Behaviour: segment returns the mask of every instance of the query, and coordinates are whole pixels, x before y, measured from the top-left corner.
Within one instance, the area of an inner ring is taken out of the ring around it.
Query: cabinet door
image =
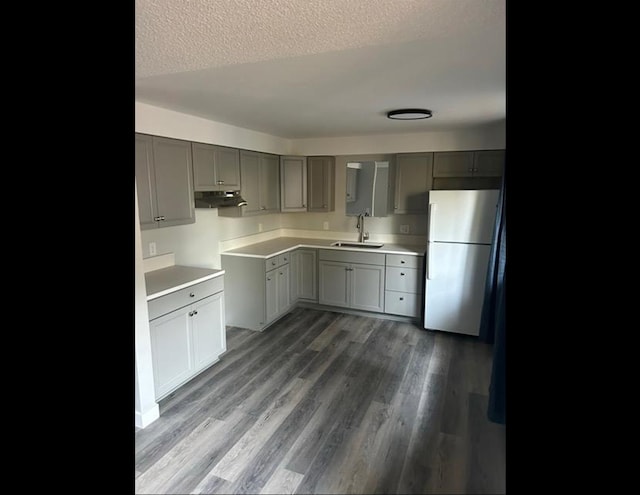
[[[215,164],[215,146],[199,143],[192,143],[193,168],[194,182],[194,191],[212,191],[219,190],[216,183]]]
[[[476,151],[474,154],[474,176],[479,177],[498,177],[502,176],[504,168],[505,154],[504,150],[492,150],[488,151]]]
[[[157,137],[153,136],[153,150],[158,210],[158,215],[164,218],[158,223],[160,227],[195,223],[191,143],[187,141]]]
[[[357,169],[353,168],[347,167],[346,176],[346,202],[348,203],[357,201]]]
[[[350,293],[349,288],[350,276],[349,265],[344,263],[328,261],[319,261],[318,267],[319,271],[319,303],[328,305],[344,307],[349,307],[349,301]]]
[[[221,353],[226,350],[226,333],[224,311],[224,300],[223,291],[205,298],[192,305],[190,313],[193,313],[191,320],[193,351],[194,372],[199,371],[216,361]]]
[[[470,151],[468,152],[437,152],[434,154],[433,171],[433,177],[470,177],[473,175],[474,161],[474,152]]]
[[[138,200],[140,226],[142,230],[153,228],[157,228],[157,223],[154,219],[157,214],[157,206],[155,188],[155,177],[153,165],[153,150],[152,137],[147,135],[135,134],[135,171]]]
[[[157,400],[168,393],[185,381],[192,375],[193,365],[191,351],[190,322],[189,308],[182,308],[158,318],[150,322],[150,337],[151,341],[154,381]]]
[[[384,312],[384,286],[385,270],[384,266],[353,264],[351,266],[350,306],[351,308],[369,311]]]
[[[310,300],[317,301],[317,287],[316,250],[300,249],[295,253],[297,254],[296,265],[296,280],[295,284],[297,292],[294,295],[295,298],[300,298]]]
[[[244,213],[257,213],[261,211],[260,198],[260,189],[259,185],[260,175],[260,158],[258,153],[247,151],[240,151],[240,157],[241,179],[241,195],[247,202],[247,206],[244,207]]]
[[[296,212],[307,211],[307,162],[305,157],[299,156],[282,156],[280,159],[280,180],[281,212]]]
[[[277,269],[266,272],[265,282],[266,314],[266,323],[272,321],[278,314],[278,304],[279,300],[278,295],[278,270]]]
[[[262,211],[265,213],[279,212],[280,208],[280,203],[279,157],[275,155],[261,155],[260,160],[260,199]]]
[[[433,165],[433,153],[428,153],[424,154],[401,154],[396,156],[396,165],[394,213],[399,214],[426,214],[428,206],[428,192],[432,187]]]
[[[289,263],[278,268],[275,272],[277,272],[277,282],[278,314],[281,314],[289,309],[291,303],[290,284]]]
[[[215,160],[216,184],[219,190],[239,190],[241,186],[240,177],[240,167],[239,150],[234,148],[215,146]]]
[[[334,193],[335,171],[335,161],[334,157],[307,157],[307,169],[308,173],[307,180],[307,187],[308,211],[313,212],[323,212],[334,211],[335,207]]]

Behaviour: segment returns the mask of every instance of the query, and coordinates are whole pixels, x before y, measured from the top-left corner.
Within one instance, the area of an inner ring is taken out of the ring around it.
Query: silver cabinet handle
[[[262,210],[266,210],[266,207],[262,206],[261,207],[260,209]]]
[[[196,309],[193,313],[197,315],[198,313],[198,312]]]
[[[192,291],[189,295],[189,297],[195,297],[195,295]]]
[[[224,182],[223,180],[219,180],[218,179],[217,184],[221,185],[225,183]]]
[[[395,204],[394,209],[398,209],[398,205],[396,205]]]
[[[192,311],[187,314],[191,317],[194,315],[194,312]]]

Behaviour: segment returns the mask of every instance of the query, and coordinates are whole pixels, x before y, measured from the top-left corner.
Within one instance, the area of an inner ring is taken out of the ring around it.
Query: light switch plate
[[[328,221],[324,221],[323,224],[323,229],[325,230],[329,230],[329,223]]]

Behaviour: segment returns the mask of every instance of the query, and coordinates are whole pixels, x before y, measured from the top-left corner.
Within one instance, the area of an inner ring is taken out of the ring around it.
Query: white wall
[[[291,141],[286,139],[264,133],[217,122],[135,101],[135,131],[137,132],[187,140],[233,147],[277,154],[290,154]]]
[[[504,149],[506,129],[504,121],[499,123],[465,130],[444,132],[429,132],[398,134],[386,134],[362,136],[300,139],[292,140],[292,153],[300,155],[345,155],[356,154],[445,151],[458,151],[484,149]]]

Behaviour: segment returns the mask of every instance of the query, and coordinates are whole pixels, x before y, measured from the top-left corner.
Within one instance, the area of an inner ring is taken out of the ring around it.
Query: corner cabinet
[[[300,248],[291,252],[290,270],[291,284],[291,294],[293,301],[302,300],[309,302],[317,302],[318,298],[317,291],[317,249]]]
[[[139,207],[140,225],[142,230],[194,223],[195,221],[192,154],[191,142],[135,133],[135,170]]]
[[[385,254],[319,249],[318,254],[318,300],[319,304],[383,313],[384,309],[385,273]]]
[[[433,189],[499,189],[504,168],[505,156],[505,150],[480,150],[478,151],[438,152],[434,153],[433,178]]]
[[[226,351],[226,330],[224,305],[224,284],[222,276],[194,285],[155,299],[149,302],[150,332],[156,401],[161,399],[217,361],[222,353]]]
[[[433,153],[410,153],[396,155],[396,162],[394,210],[394,214],[426,214],[428,207],[428,191],[432,189],[433,162],[434,158]]]
[[[281,156],[280,164],[281,212],[328,212],[335,210],[335,157],[327,156]]]
[[[241,195],[247,202],[247,206],[239,207],[227,207],[218,209],[218,217],[239,217],[280,212],[280,189],[279,156],[270,154],[243,150],[239,150],[240,167]]]
[[[193,142],[192,144],[194,187],[194,191],[209,191],[240,190],[240,153],[238,149]]]

